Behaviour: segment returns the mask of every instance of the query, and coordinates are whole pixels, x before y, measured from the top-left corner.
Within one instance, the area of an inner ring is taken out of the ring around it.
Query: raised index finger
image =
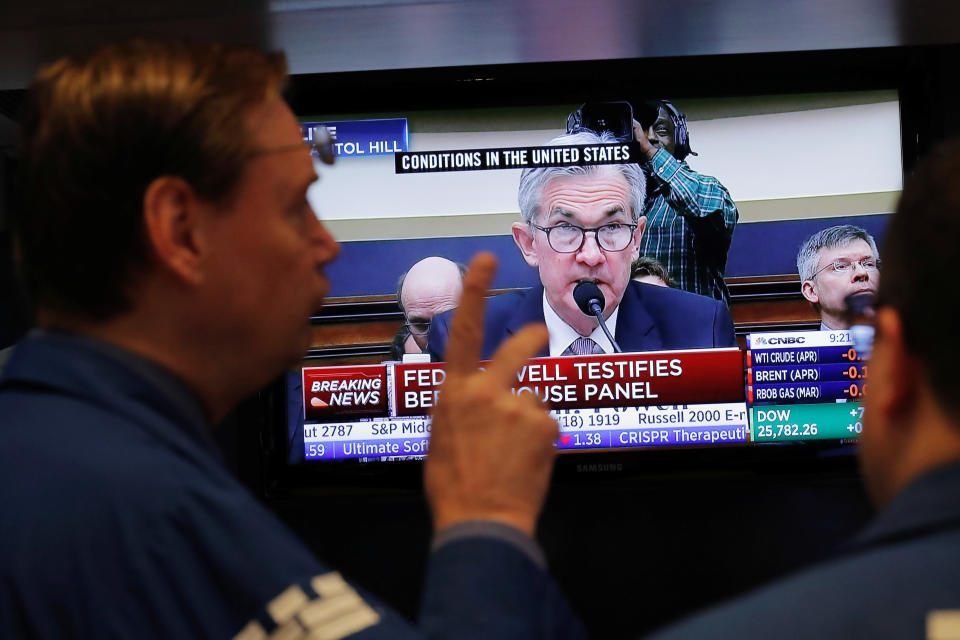
[[[526,326],[500,345],[487,368],[488,374],[502,386],[509,387],[517,383],[517,375],[521,367],[537,354],[549,342],[549,334],[544,324],[532,324]]]
[[[497,266],[496,258],[491,253],[479,253],[472,259],[463,280],[463,290],[458,307],[454,312],[446,352],[447,374],[464,375],[476,370],[484,331],[484,312],[486,304],[486,297]]]

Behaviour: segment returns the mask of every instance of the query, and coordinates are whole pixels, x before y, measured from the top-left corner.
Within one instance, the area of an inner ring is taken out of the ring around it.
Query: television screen
[[[632,341],[618,316],[612,342],[597,334],[597,351],[563,351],[555,345],[520,371],[515,391],[535,394],[550,404],[561,429],[557,445],[561,451],[748,446],[812,441],[842,443],[859,434],[860,398],[867,372],[846,331],[741,332],[739,344],[723,320],[732,301],[727,284],[758,282],[797,273],[797,252],[806,238],[830,226],[855,225],[879,239],[902,187],[900,107],[896,90],[676,100],[673,113],[645,100],[624,100],[652,142],[663,133],[691,153],[655,147],[653,160],[639,144],[622,138],[622,115],[611,102],[393,113],[313,114],[302,118],[305,138],[320,124],[334,133],[338,160],[309,191],[310,202],[344,247],[339,260],[330,266],[331,296],[351,299],[395,295],[399,277],[421,259],[437,255],[463,264],[480,249],[498,255],[500,265],[493,292],[504,315],[523,305],[567,323],[562,306],[575,307],[567,289],[553,285],[548,268],[528,246],[525,252],[521,227],[579,260],[603,260],[623,234],[638,255],[662,262],[673,288],[691,295],[659,292],[650,284],[611,286],[603,277],[591,278],[608,297],[622,295],[619,310],[632,317],[652,308],[659,342]],[[429,444],[429,412],[443,383],[441,316],[427,336],[409,340],[409,350],[429,353],[377,364],[345,365],[311,356],[287,376],[285,434],[288,462],[343,460],[380,461],[423,457]],[[640,205],[630,179],[619,210],[617,188],[590,201],[578,182],[629,166],[642,167],[646,191]],[[553,203],[535,231],[523,217],[522,181],[534,183],[527,208]],[[683,208],[685,198],[712,210],[701,221],[668,213]],[[590,128],[611,131],[599,140],[557,137]],[[596,223],[575,230],[585,200]],[[631,229],[630,208],[642,209],[646,225]],[[573,191],[546,193],[563,178]],[[704,193],[686,193],[676,174]],[[685,125],[685,142],[675,135]]]

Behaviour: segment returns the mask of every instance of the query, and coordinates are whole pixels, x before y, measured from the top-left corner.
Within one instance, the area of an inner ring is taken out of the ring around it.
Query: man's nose
[[[315,222],[312,229],[313,233],[314,243],[316,250],[318,263],[322,266],[333,261],[340,253],[341,247],[328,230],[319,219],[315,217]]]
[[[655,146],[659,145],[660,142],[654,131],[653,125],[646,130],[646,136],[650,144]]]
[[[864,281],[869,280],[870,276],[870,271],[863,266],[861,262],[858,261],[853,263],[853,281]]]
[[[428,334],[419,335],[411,333],[412,336],[415,342],[420,348],[424,352],[426,352],[428,339]]]
[[[598,243],[596,231],[586,231],[583,245],[577,255],[577,260],[581,262],[593,266],[605,262],[605,256]]]

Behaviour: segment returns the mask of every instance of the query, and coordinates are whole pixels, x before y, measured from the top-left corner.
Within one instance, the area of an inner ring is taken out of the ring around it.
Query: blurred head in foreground
[[[955,364],[960,354],[960,335],[955,326],[960,304],[955,292],[944,288],[943,269],[960,258],[960,142],[954,141],[937,149],[920,164],[907,182],[897,210],[884,234],[884,270],[873,321],[876,331],[870,363],[869,388],[865,395],[865,423],[861,441],[861,466],[870,492],[878,503],[885,503],[920,473],[960,459],[960,375]]]
[[[284,56],[215,45],[138,40],[101,47],[89,55],[60,60],[38,73],[25,104],[20,165],[22,212],[12,221],[19,266],[40,326],[93,335],[117,344],[169,368],[197,392],[213,419],[303,355],[311,339],[310,315],[321,305],[329,285],[322,269],[340,250],[307,203],[306,190],[317,178],[313,161],[292,113],[281,96],[287,71]]]

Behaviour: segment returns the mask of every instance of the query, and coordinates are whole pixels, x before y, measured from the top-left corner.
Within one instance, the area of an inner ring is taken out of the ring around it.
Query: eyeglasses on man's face
[[[837,274],[844,275],[852,273],[854,269],[858,266],[865,271],[870,272],[878,272],[882,263],[879,259],[870,257],[852,261],[844,259],[839,259],[829,263],[814,273],[813,278],[821,273],[830,269]]]
[[[558,253],[575,253],[581,250],[585,242],[587,233],[593,233],[600,249],[615,252],[622,251],[630,246],[637,224],[613,223],[592,228],[586,228],[565,223],[549,227],[544,227],[531,223],[532,227],[545,233],[550,247]]]
[[[432,321],[428,319],[426,320],[417,320],[409,321],[404,324],[413,335],[418,336],[423,336],[427,335]]]

